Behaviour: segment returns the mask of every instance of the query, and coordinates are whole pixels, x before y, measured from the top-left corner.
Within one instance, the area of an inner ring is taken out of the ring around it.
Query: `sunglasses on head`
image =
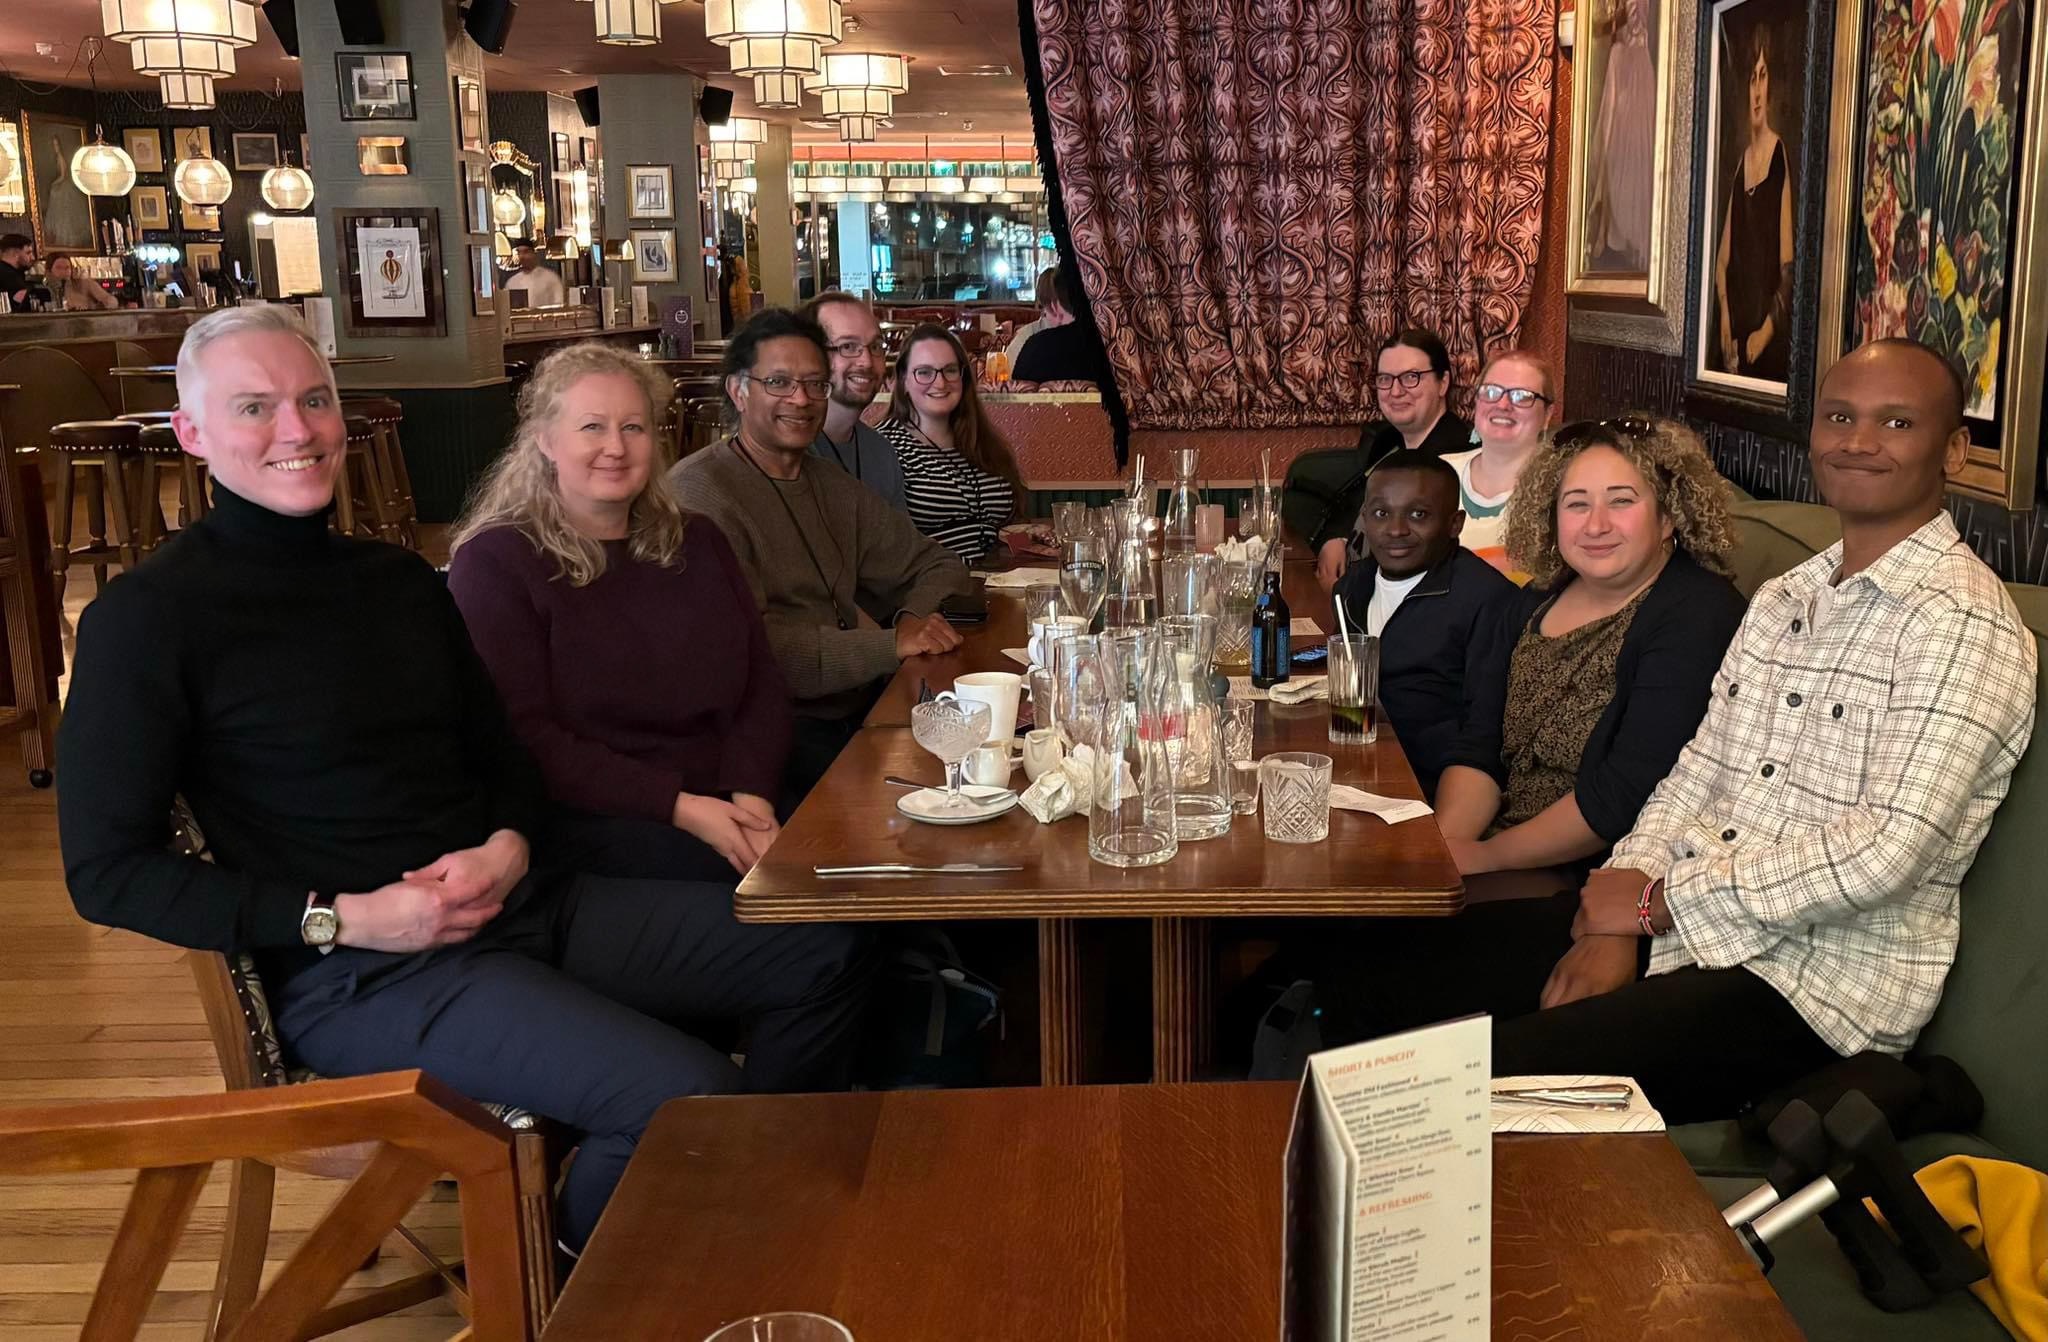
[[[1655,427],[1651,420],[1641,416],[1627,415],[1608,419],[1576,421],[1561,427],[1553,437],[1553,444],[1558,447],[1570,447],[1594,438],[1605,436],[1623,436],[1634,442],[1646,441],[1654,435]]]

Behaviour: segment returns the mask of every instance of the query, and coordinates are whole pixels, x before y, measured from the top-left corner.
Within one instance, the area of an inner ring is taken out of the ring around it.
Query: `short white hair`
[[[328,389],[335,390],[332,368],[312,332],[295,309],[280,304],[251,304],[219,309],[189,326],[176,358],[176,381],[180,407],[196,419],[203,405],[204,381],[202,362],[208,346],[220,339],[240,334],[273,333],[294,337],[304,344],[326,374]]]

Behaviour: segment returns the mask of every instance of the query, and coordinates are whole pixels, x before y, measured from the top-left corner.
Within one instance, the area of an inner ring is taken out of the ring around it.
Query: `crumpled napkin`
[[[1226,539],[1218,542],[1215,552],[1219,558],[1227,562],[1260,562],[1266,557],[1268,543],[1264,537],[1250,536],[1251,537]]]
[[[1050,823],[1073,815],[1085,813],[1092,802],[1095,748],[1085,743],[1074,746],[1058,767],[1045,772],[1020,794],[1020,805],[1040,823]]]
[[[1247,700],[1268,700],[1287,705],[1327,699],[1327,676],[1297,676],[1268,688],[1255,687],[1248,676],[1229,676],[1230,697]]]
[[[1038,568],[1033,567],[990,572],[977,571],[977,575],[982,577],[986,588],[992,590],[1020,589],[1040,585],[1056,584],[1059,580],[1058,569]]]
[[[1389,798],[1348,785],[1332,784],[1330,791],[1330,805],[1334,808],[1370,812],[1391,825],[1433,814],[1432,808],[1421,800]]]

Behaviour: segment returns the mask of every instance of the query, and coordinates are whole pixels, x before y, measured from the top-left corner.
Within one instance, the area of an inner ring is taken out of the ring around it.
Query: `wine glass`
[[[933,700],[912,706],[912,738],[918,746],[939,758],[946,768],[946,799],[935,808],[940,813],[957,814],[975,809],[973,802],[962,795],[962,763],[988,737],[993,712],[987,703],[959,700],[951,690],[940,692]]]
[[[1063,545],[1060,587],[1068,609],[1092,623],[1101,606],[1108,586],[1108,567],[1104,543],[1097,537],[1074,538]]]

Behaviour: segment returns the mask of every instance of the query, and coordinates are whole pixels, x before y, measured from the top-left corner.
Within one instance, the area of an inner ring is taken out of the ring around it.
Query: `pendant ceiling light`
[[[822,54],[819,73],[804,80],[806,89],[820,93],[824,116],[838,122],[841,140],[850,143],[874,140],[880,119],[893,114],[893,97],[908,90],[908,57],[890,53],[829,51]]]
[[[174,110],[212,110],[216,104],[213,78],[207,75],[179,73],[163,75],[160,80],[161,98],[166,108]]]
[[[873,142],[878,132],[880,118],[872,116],[845,116],[837,119],[841,142],[850,143]]]
[[[754,105],[763,110],[794,109],[801,106],[802,92],[802,74],[791,72],[784,73],[760,74],[753,76]]]
[[[822,49],[842,41],[844,20],[841,0],[706,0],[706,35],[713,43],[727,47],[732,72],[752,77],[755,102],[760,109],[786,109],[801,106],[802,77],[817,73]]]
[[[70,174],[73,184],[85,195],[102,197],[125,196],[133,187],[136,180],[136,167],[126,150],[104,143],[96,126],[95,140],[76,151],[70,160]]]
[[[656,0],[596,0],[593,7],[597,42],[602,44],[626,46],[644,46],[658,44],[661,39],[660,6]]]
[[[306,209],[314,198],[314,183],[309,173],[297,166],[285,165],[266,170],[260,180],[259,191],[264,201],[274,209],[282,211],[296,211]]]
[[[508,189],[500,189],[493,194],[491,211],[494,224],[502,231],[509,231],[522,225],[526,218],[526,206],[516,193]]]
[[[256,5],[249,0],[101,0],[102,22],[108,39],[127,43],[144,38],[207,38],[236,47],[250,46],[258,40]]]
[[[712,160],[716,162],[742,162],[754,158],[755,146],[766,143],[767,133],[766,122],[759,118],[733,116],[721,125],[715,124],[708,127]]]
[[[236,73],[234,47],[227,43],[208,38],[166,37],[139,38],[129,45],[132,66],[139,73],[155,76],[174,73],[202,74],[212,77],[227,77]]]
[[[193,157],[179,161],[173,175],[173,184],[176,194],[181,200],[194,205],[216,206],[224,203],[232,193],[234,179],[225,164],[211,157]]]

